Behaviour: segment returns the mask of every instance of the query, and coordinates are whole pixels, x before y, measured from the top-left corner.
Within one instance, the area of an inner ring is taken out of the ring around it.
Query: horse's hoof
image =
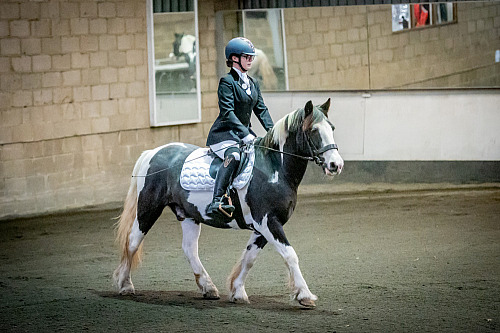
[[[135,295],[135,289],[131,288],[122,288],[119,293],[119,294],[124,296],[127,295]]]
[[[250,304],[250,301],[247,299],[236,299],[234,298],[230,300],[231,303],[238,304]]]
[[[217,291],[209,291],[203,294],[204,299],[212,300],[216,300],[220,299],[220,297]]]
[[[316,305],[314,301],[310,299],[305,298],[298,301],[300,305],[301,305],[306,308],[311,309],[316,307]]]

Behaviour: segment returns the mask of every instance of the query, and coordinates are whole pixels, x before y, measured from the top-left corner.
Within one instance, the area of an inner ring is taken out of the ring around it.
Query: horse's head
[[[179,57],[181,54],[181,52],[179,50],[181,43],[182,38],[184,35],[183,33],[179,34],[178,33],[174,33],[175,38],[173,44],[173,52],[175,56]]]
[[[295,161],[300,161],[300,158],[314,161],[321,166],[326,175],[340,174],[344,166],[344,162],[338,152],[338,149],[334,139],[334,126],[328,119],[328,112],[330,105],[330,98],[322,105],[314,106],[311,101],[307,102],[304,108],[294,111],[277,121],[275,125],[258,144],[271,148],[271,151],[284,151],[285,153],[281,155],[282,162],[284,157],[292,155]]]
[[[330,98],[323,105],[313,106],[312,101],[308,101],[304,108],[304,116],[301,129],[303,135],[302,139],[298,134],[298,139],[304,147],[302,153],[313,157],[316,163],[322,167],[326,175],[331,176],[335,174],[340,174],[344,166],[344,162],[338,151],[334,138],[334,130],[335,128],[328,118],[328,113],[330,106]]]

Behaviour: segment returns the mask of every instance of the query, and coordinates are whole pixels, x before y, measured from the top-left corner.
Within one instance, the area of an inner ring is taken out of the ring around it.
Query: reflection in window
[[[415,27],[419,27],[432,24],[431,23],[431,18],[430,14],[431,8],[428,4],[417,4],[413,5],[413,15],[414,21],[413,19],[414,25]]]
[[[158,94],[172,92],[188,92],[196,90],[196,39],[194,36],[194,26],[192,13],[160,13],[154,16],[155,73],[156,93]]]
[[[148,19],[148,29],[150,45],[150,96],[150,102],[153,108],[151,119],[152,126],[187,123],[200,121],[199,66],[197,56],[197,27],[196,4],[195,0],[152,0],[152,8],[153,14]]]
[[[228,41],[237,36],[243,36],[251,40],[256,48],[257,56],[248,75],[258,80],[262,91],[287,90],[286,58],[285,57],[284,46],[283,27],[282,10],[278,9],[272,9],[270,10],[259,10],[222,12],[217,15],[217,24],[223,34],[219,34],[217,42],[220,54],[224,54],[224,48]],[[218,65],[219,77],[228,72],[222,59]]]
[[[440,3],[436,4],[411,4],[392,5],[392,32],[406,29],[417,28],[427,26],[437,25],[449,23],[456,21],[455,13],[456,13],[455,5],[452,3]]]
[[[452,22],[455,20],[454,13],[454,4],[450,3],[440,3],[436,5],[433,5],[437,7],[436,14],[437,18],[435,20],[437,24],[442,24]]]
[[[393,5],[392,8],[392,31],[398,31],[403,29],[407,29],[409,28],[410,16],[410,5],[408,4],[403,4],[401,5]]]

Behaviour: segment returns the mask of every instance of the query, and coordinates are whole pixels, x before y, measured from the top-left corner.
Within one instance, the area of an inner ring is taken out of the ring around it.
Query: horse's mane
[[[317,109],[317,107],[313,107],[313,116],[307,120],[309,121],[304,122],[305,113],[304,108],[298,109],[289,113],[277,121],[273,127],[267,133],[263,138],[259,140],[258,144],[267,147],[275,149],[279,148],[281,142],[283,144],[290,133],[294,133],[301,129],[309,128],[313,125],[323,120],[324,116],[322,112]]]

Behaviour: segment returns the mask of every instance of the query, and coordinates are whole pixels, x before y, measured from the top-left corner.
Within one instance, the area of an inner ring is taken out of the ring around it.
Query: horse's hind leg
[[[219,293],[216,287],[200,261],[198,254],[198,241],[201,230],[201,226],[195,223],[193,219],[186,218],[181,224],[183,233],[182,248],[193,270],[197,284],[204,297],[208,299],[219,299]]]
[[[251,236],[246,248],[240,260],[233,268],[232,272],[228,278],[229,298],[230,302],[244,302],[249,303],[248,297],[245,290],[244,284],[249,272],[253,265],[259,253],[267,243],[267,241],[263,236],[256,232],[254,232]]]
[[[114,273],[114,279],[121,295],[135,294],[135,289],[131,279],[130,273],[132,268],[135,268],[141,259],[140,257],[142,252],[141,245],[142,241],[144,238],[145,234],[139,230],[139,224],[136,217],[129,233],[124,241],[121,260],[120,264]]]
[[[142,254],[142,243],[146,234],[161,214],[164,206],[160,204],[153,205],[150,201],[145,199],[140,194],[138,199],[134,188],[131,187],[126,199],[123,212],[118,223],[117,232],[117,240],[121,249],[121,260],[120,264],[114,273],[114,280],[119,290],[120,294],[134,294],[135,290],[130,275],[131,270],[137,267],[141,260]]]

